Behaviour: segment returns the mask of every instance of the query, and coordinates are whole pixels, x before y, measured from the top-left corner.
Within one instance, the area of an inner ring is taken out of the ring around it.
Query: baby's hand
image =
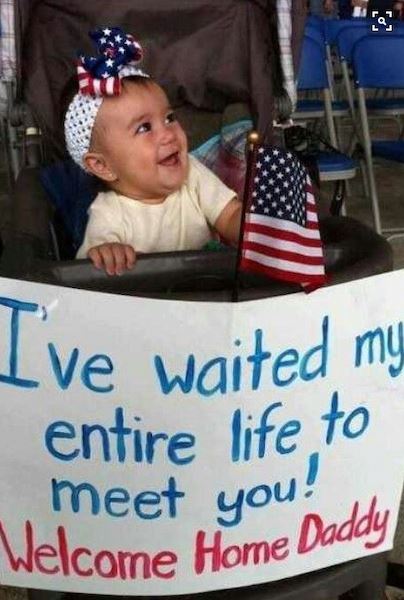
[[[88,256],[92,261],[95,267],[99,269],[104,269],[108,275],[121,275],[125,270],[130,269],[134,266],[136,259],[136,253],[132,246],[120,243],[105,243],[91,248],[88,252]]]

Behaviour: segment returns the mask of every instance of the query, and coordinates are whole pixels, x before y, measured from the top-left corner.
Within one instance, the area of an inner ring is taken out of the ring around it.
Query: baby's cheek
[[[177,135],[181,143],[181,145],[186,151],[187,149],[188,143],[186,134],[182,127],[178,122],[177,124]]]

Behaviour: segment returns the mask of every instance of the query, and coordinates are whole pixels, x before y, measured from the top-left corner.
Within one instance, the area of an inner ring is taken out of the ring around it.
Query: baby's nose
[[[167,125],[163,127],[161,137],[161,142],[164,143],[171,143],[175,138],[175,132],[172,127],[173,126],[168,125],[167,127]]]

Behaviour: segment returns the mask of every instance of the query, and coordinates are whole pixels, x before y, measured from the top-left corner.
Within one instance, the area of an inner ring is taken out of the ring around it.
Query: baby
[[[189,155],[186,136],[174,113],[162,88],[135,65],[142,53],[138,44],[118,28],[107,28],[91,35],[99,45],[103,57],[97,65],[100,78],[89,75],[88,71],[96,62],[96,58],[82,58],[79,67],[80,92],[75,96],[66,113],[65,126],[67,148],[75,161],[106,184],[106,191],[100,192],[89,209],[89,219],[83,242],[77,254],[77,258],[89,257],[97,268],[104,268],[109,275],[118,274],[134,266],[137,253],[200,249],[217,233],[228,242],[237,244],[241,217],[241,204],[230,189],[196,159]],[[121,47],[128,50],[123,44],[132,46],[134,50],[125,63],[120,62],[113,83],[109,74],[114,58],[121,59]],[[95,95],[98,91],[109,87],[119,89],[118,95]]]

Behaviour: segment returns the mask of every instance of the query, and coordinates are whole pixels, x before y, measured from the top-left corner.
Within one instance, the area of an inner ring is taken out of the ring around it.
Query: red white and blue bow
[[[82,94],[94,96],[110,96],[119,95],[121,91],[121,78],[129,75],[139,75],[147,77],[148,76],[135,65],[141,61],[143,54],[140,44],[135,41],[132,35],[126,34],[121,28],[115,27],[94,30],[89,34],[97,46],[98,56],[88,56],[80,55],[77,66],[79,89]]]

